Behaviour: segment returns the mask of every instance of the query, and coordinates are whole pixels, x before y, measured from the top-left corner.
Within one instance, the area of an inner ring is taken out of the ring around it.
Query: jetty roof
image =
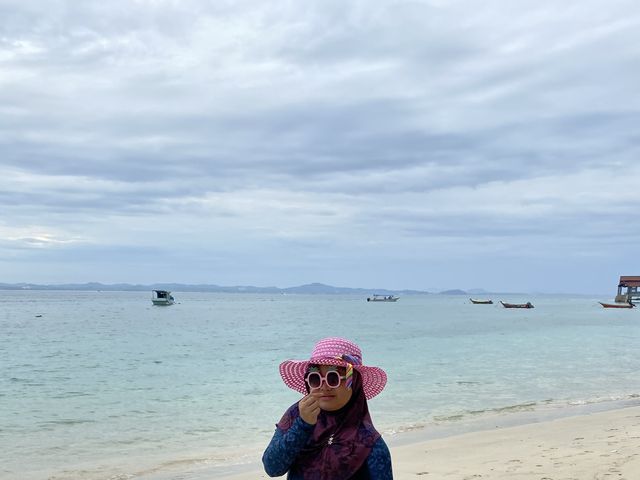
[[[640,276],[620,276],[619,286],[624,287],[640,287]]]

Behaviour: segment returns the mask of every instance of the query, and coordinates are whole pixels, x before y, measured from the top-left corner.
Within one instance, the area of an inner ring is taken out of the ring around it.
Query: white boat
[[[375,294],[372,296],[367,298],[368,303],[369,302],[396,302],[399,298],[398,296],[390,295],[383,295]]]
[[[152,301],[153,305],[161,306],[165,306],[172,305],[176,302],[170,291],[160,290],[152,290]]]

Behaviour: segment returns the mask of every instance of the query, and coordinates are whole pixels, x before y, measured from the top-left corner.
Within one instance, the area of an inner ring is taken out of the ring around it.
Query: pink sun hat
[[[335,337],[321,339],[315,346],[309,360],[288,360],[281,363],[279,367],[280,374],[285,384],[290,388],[306,395],[307,393],[304,377],[310,364],[319,365],[332,365],[346,367],[349,363],[361,375],[364,393],[367,399],[373,398],[383,390],[387,381],[387,375],[381,368],[362,365],[362,354],[360,348],[354,343],[346,339]]]

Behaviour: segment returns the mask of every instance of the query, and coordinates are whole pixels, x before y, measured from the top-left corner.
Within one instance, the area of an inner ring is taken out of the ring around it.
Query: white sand
[[[640,407],[631,407],[610,411],[583,415],[531,424],[471,433],[391,448],[395,480],[423,479],[470,480],[636,480],[640,479]],[[227,480],[251,480],[268,478],[265,473],[259,471],[226,477]]]

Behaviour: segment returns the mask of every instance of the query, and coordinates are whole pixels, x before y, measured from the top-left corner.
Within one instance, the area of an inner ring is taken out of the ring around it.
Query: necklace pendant
[[[328,445],[332,445],[333,441],[333,439],[334,435],[332,434],[329,438],[327,444]]]

